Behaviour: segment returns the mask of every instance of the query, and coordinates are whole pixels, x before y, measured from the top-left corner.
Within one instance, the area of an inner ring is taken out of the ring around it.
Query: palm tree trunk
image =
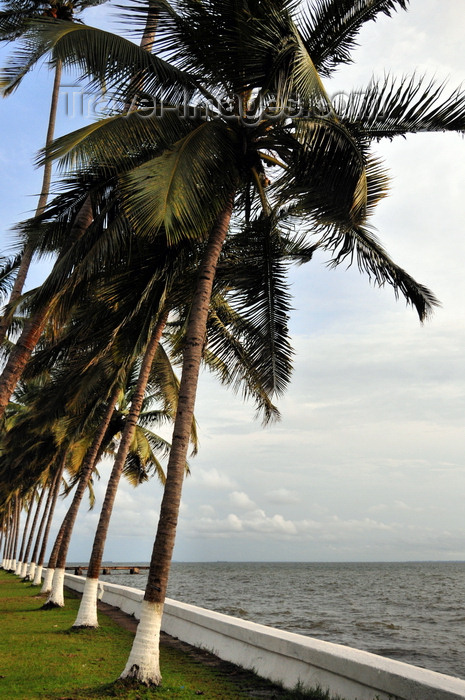
[[[65,466],[67,454],[65,449],[62,455],[58,472],[59,476],[54,485],[54,491],[52,501],[42,544],[40,559],[40,565],[38,568],[42,574],[42,565],[44,560],[47,543],[54,512],[60,489],[61,479]],[[51,553],[49,561],[49,566],[46,571],[41,591],[42,596],[50,592],[54,569],[54,566],[50,566],[50,563],[56,561],[57,552],[59,547],[61,528],[55,540],[54,546]],[[36,581],[40,573],[36,571],[34,582],[34,586]]]
[[[19,531],[20,525],[20,513],[21,511],[19,501],[19,497],[17,496],[15,497],[14,518],[14,535],[12,539],[12,550],[10,570],[15,573],[16,567],[16,558],[17,552]]]
[[[9,563],[10,545],[12,525],[12,513],[11,502],[8,502],[8,508],[7,513],[5,521],[5,544],[4,557],[3,568],[8,571],[9,569]]]
[[[17,516],[16,518],[17,510],[17,500],[15,496],[12,507],[11,522],[11,529],[9,559],[9,568],[10,572],[15,570],[15,542],[17,526]]]
[[[37,310],[27,322],[17,343],[11,352],[0,379],[0,418],[2,417],[12,394],[37,343],[45,326],[52,307],[48,305]],[[83,235],[93,220],[92,203],[88,196],[76,217],[70,233],[69,245],[66,246],[66,250]],[[62,250],[55,264],[60,261],[66,251]]]
[[[44,497],[47,490],[45,486],[41,489],[41,493],[37,503],[32,523],[31,528],[24,555],[24,559],[23,570],[20,577],[26,580],[30,580],[31,576],[30,577],[31,572],[32,562],[31,563],[31,567],[29,567],[29,575],[27,569],[28,561],[37,524]]]
[[[53,580],[47,583],[51,586],[49,591],[45,591],[45,581],[42,593],[49,592],[49,596],[44,606],[45,609],[64,606],[64,598],[63,583],[67,556],[72,533],[80,505],[96,463],[100,448],[109,425],[116,404],[119,396],[119,387],[115,387],[111,396],[105,414],[82,466],[80,479],[71,504],[60,528],[49,562],[48,569],[53,570]]]
[[[141,366],[130,409],[123,431],[121,440],[108,483],[95,536],[84,589],[77,617],[72,627],[98,627],[97,606],[98,579],[109,525],[119,483],[141,411],[144,397],[152,365],[166,322],[168,315],[166,311],[156,325],[151,338],[147,346]]]
[[[11,502],[9,502],[7,512],[4,521],[5,534],[4,555],[2,562],[3,568],[8,571],[9,569],[9,555],[10,549],[11,527]]]
[[[34,581],[34,576],[36,569],[36,559],[39,548],[39,544],[52,497],[52,490],[55,479],[49,487],[45,484],[42,489],[31,529],[31,533],[27,544],[26,553],[26,561],[28,559],[35,533],[40,512],[45,495],[47,493],[47,497],[44,508],[35,539],[34,546],[31,557],[31,562],[28,573],[25,577],[25,581]]]
[[[30,499],[29,506],[26,519],[24,526],[23,533],[20,550],[16,570],[17,575],[21,576],[23,570],[24,558],[24,551],[26,544],[26,539],[28,531],[29,524],[33,509],[33,501],[34,501],[37,489],[34,486],[33,492]]]
[[[24,249],[13,288],[10,297],[8,306],[13,310],[15,305],[22,293],[34,252],[33,246],[28,242]],[[55,68],[54,82],[52,92],[49,118],[45,146],[48,147],[53,141],[55,128],[62,71],[62,62],[57,61]],[[36,217],[41,215],[45,208],[50,188],[52,169],[52,160],[45,162],[41,190],[35,215]],[[7,312],[0,320],[0,345],[2,344],[7,332],[10,322],[10,317]]]
[[[4,535],[5,521],[5,516],[6,515],[2,514],[0,522],[0,553],[3,552]],[[1,568],[3,568],[3,561],[4,557],[2,556],[1,555],[2,565],[1,563]]]
[[[41,581],[42,567],[45,556],[46,539],[48,538],[48,533],[42,538],[43,531],[46,523],[50,523],[53,516],[49,516],[52,509],[52,501],[56,492],[58,496],[59,486],[57,486],[62,476],[57,472],[54,476],[49,486],[47,498],[38,531],[31,559],[31,566],[29,574],[29,580],[31,580],[33,585],[40,585]],[[37,557],[41,542],[45,541],[45,546],[42,544],[40,555],[38,560]]]
[[[196,290],[193,296],[186,336],[178,403],[166,479],[157,532],[153,549],[147,585],[140,613],[140,620],[128,662],[120,678],[133,678],[142,683],[159,685],[161,678],[159,662],[159,636],[178,518],[186,460],[192,424],[199,373],[205,339],[209,307],[218,261],[228,230],[233,208],[234,193],[231,193],[230,200],[211,231],[199,271]]]
[[[45,530],[43,535],[41,547],[32,585],[40,585],[42,578],[42,572],[46,549],[47,547],[49,534],[56,504],[60,489],[62,475],[64,468],[64,460],[62,463],[51,486],[51,500],[46,521]],[[36,545],[38,545],[41,534],[41,529],[39,529],[38,539],[37,540]],[[47,507],[44,511],[44,517],[47,512]],[[40,526],[43,528],[44,518]]]

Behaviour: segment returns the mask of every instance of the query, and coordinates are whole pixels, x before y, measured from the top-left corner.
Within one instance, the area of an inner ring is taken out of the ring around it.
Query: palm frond
[[[239,336],[238,330],[245,334],[243,325],[235,321],[231,322],[231,318],[225,319],[224,312],[218,313],[217,310],[211,310],[209,317],[207,332],[208,336],[208,343],[204,351],[204,361],[207,366],[225,386],[231,387],[235,392],[241,391],[244,400],[251,398],[255,401],[257,415],[261,415],[264,426],[271,421],[280,419],[279,411],[264,388],[261,382],[260,373],[256,371],[244,345]]]
[[[146,158],[150,154],[154,155],[158,152],[164,150],[184,136],[199,124],[192,120],[180,119],[175,110],[169,111],[165,110],[162,114],[146,114],[137,110],[126,114],[104,118],[54,140],[50,147],[39,154],[38,165],[43,165],[47,159],[59,159],[59,166],[66,170],[89,168],[89,163],[97,163],[102,175],[106,168],[122,170],[127,162],[126,168],[134,167],[134,161],[130,158],[134,154],[144,153]]]
[[[399,9],[406,10],[409,0],[313,0],[301,12],[299,25],[306,47],[318,70],[322,76],[330,76],[339,65],[352,62],[351,52],[357,45],[356,37],[366,22],[376,20],[380,13],[389,16]]]
[[[203,238],[222,209],[237,177],[234,134],[225,124],[215,121],[206,121],[157,157],[129,172],[121,178],[124,209],[138,234],[155,237],[163,227],[170,244],[186,238]]]
[[[426,320],[432,313],[435,307],[441,305],[430,290],[416,281],[400,267],[394,263],[377,239],[373,232],[367,227],[358,226],[353,228],[341,229],[333,228],[325,238],[324,247],[334,251],[334,257],[329,264],[334,267],[343,263],[352,265],[355,260],[359,270],[367,275],[372,282],[381,288],[386,284],[393,287],[396,298],[401,295],[405,298],[406,302],[415,308],[421,321]]]
[[[366,217],[368,202],[368,180],[366,159],[363,146],[357,142],[344,126],[331,118],[300,119],[296,125],[295,146],[291,155],[291,167],[281,175],[274,186],[281,195],[282,201],[297,201],[303,211],[311,213],[316,220],[329,225],[348,221],[362,223]]]
[[[294,56],[292,76],[292,80],[295,93],[305,108],[318,110],[318,112],[329,116],[334,113],[331,101],[322,81],[319,73],[312,58],[299,34],[296,31],[295,36],[296,49]]]
[[[423,77],[417,79],[416,75],[397,80],[388,76],[382,81],[372,80],[366,89],[352,92],[347,95],[341,117],[348,126],[372,139],[391,138],[410,133],[456,131],[465,133],[465,91],[459,88],[445,97],[446,83],[439,84]]]
[[[247,339],[243,338],[250,361],[264,389],[270,396],[283,393],[290,379],[292,351],[288,335],[288,315],[290,308],[290,297],[286,282],[286,243],[276,223],[274,216],[270,215],[253,221],[234,237],[234,244],[240,252],[240,257],[232,262],[230,288],[228,298],[233,306],[247,321],[255,331]]]
[[[21,262],[22,255],[20,254],[9,258],[2,256],[0,258],[0,300],[4,299],[7,297],[13,286],[16,275],[16,273]]]
[[[64,66],[76,67],[82,79],[87,79],[92,87],[100,89],[104,86],[109,93],[115,88],[122,103],[131,98],[131,85],[134,85],[134,75],[139,76],[139,82],[144,77],[144,89],[159,100],[177,103],[184,99],[186,90],[190,95],[196,88],[193,80],[189,75],[116,34],[82,24],[64,21],[43,19],[29,22],[30,29],[25,34],[3,73],[1,86],[8,90],[13,89],[41,56],[50,55],[52,64],[61,61]]]
[[[43,56],[45,52],[43,45],[39,44],[37,45],[30,45],[19,55],[14,54],[4,68],[0,72],[0,93],[3,97],[7,97],[15,91],[29,71],[37,64]]]

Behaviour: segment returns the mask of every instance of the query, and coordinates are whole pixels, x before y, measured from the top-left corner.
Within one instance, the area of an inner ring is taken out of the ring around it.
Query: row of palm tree
[[[90,469],[84,469],[79,486],[64,522],[59,532],[48,563],[47,575],[44,581],[43,592],[51,591],[46,605],[63,605],[62,584],[64,567],[71,528],[76,516],[78,506],[91,471]],[[117,478],[125,459],[120,457],[124,448],[127,454],[128,441],[123,432],[123,437],[112,478],[112,483]],[[108,517],[112,509],[108,509],[108,504],[106,498],[100,524],[101,526],[104,515],[108,525]],[[155,337],[156,343],[150,342],[148,350],[152,353],[151,361],[158,342]],[[99,528],[100,542],[102,539],[102,527]],[[134,414],[135,407],[134,400],[131,410]],[[98,563],[94,566],[98,573],[99,568]],[[93,577],[89,576],[89,585]],[[129,420],[125,429],[131,424]],[[51,578],[54,571],[53,584]],[[91,561],[95,559],[94,552]],[[159,325],[161,331],[163,324]],[[146,365],[146,369],[151,366]],[[94,618],[96,614],[94,610]]]
[[[19,3],[15,0],[4,0],[3,7],[0,13],[0,40],[10,42],[20,38],[27,30],[29,20],[46,16],[68,21],[76,21],[78,15],[88,7],[102,3],[107,0],[58,0],[52,3],[39,0],[31,0]],[[11,291],[9,302],[9,307],[12,312],[21,296],[34,253],[34,247],[31,243],[27,243],[22,250]],[[57,115],[60,86],[62,75],[62,62],[58,61],[55,66],[48,124],[45,141],[45,147],[49,147],[53,141]],[[35,214],[36,218],[42,214],[46,205],[51,184],[52,174],[52,160],[44,164],[42,183]],[[33,56],[22,74],[16,76],[15,80],[3,84],[3,92],[4,96],[11,94],[20,84],[25,74],[35,64],[35,57]],[[4,341],[9,325],[9,314],[5,312],[0,320],[0,345]]]
[[[131,0],[123,19],[142,34],[141,45],[58,14],[59,2],[32,2],[19,3],[22,13],[13,36],[23,35],[1,83],[10,91],[41,56],[57,68],[74,69],[96,91],[103,86],[112,95],[114,110],[107,117],[46,144],[40,162],[56,162],[63,173],[54,199],[18,228],[24,251],[56,255],[53,269],[41,287],[9,302],[4,322],[17,315],[11,333],[23,326],[0,377],[0,412],[5,420],[0,459],[1,508],[9,555],[17,551],[20,504],[29,508],[52,462],[55,470],[75,468],[76,494],[54,545],[48,569],[56,572],[47,605],[61,605],[64,568],[76,511],[107,441],[131,374],[137,375],[93,546],[90,567],[76,626],[96,626],[96,591],[105,538],[119,480],[128,462],[144,400],[156,388],[164,417],[174,421],[172,445],[158,444],[168,455],[162,502],[138,630],[128,662],[121,675],[148,684],[160,683],[158,640],[190,443],[195,445],[194,409],[200,367],[203,361],[224,382],[253,398],[265,422],[278,416],[273,400],[285,390],[292,371],[292,350],[287,327],[290,305],[286,274],[291,265],[309,262],[316,248],[325,250],[333,265],[352,261],[378,285],[390,284],[425,319],[437,303],[432,293],[392,261],[369,226],[369,219],[379,201],[387,194],[388,176],[372,148],[381,139],[423,131],[465,131],[465,94],[415,78],[385,79],[348,94],[344,105],[333,105],[322,81],[350,59],[359,31],[366,22],[407,7],[407,0],[314,0],[304,7],[292,0]],[[34,382],[41,382],[42,413],[28,410],[9,426],[20,380],[34,391]],[[26,425],[28,462],[18,463],[10,446]],[[174,379],[169,358],[182,366],[179,385]],[[299,105],[298,113],[290,113],[289,104]]]

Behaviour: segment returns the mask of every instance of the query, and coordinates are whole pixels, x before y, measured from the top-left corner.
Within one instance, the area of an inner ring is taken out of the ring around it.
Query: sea
[[[189,563],[173,562],[167,591],[170,598],[226,614],[326,641],[345,645],[450,675],[465,678],[465,562],[363,563],[240,563],[233,562]],[[147,572],[133,575],[125,572],[100,577],[105,580],[144,590],[147,577]]]

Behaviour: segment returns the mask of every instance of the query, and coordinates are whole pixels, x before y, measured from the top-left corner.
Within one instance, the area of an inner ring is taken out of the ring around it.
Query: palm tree
[[[109,168],[118,160],[123,149],[149,141],[156,155],[119,177],[122,204],[137,234],[156,240],[159,235],[169,245],[188,238],[203,251],[185,337],[180,396],[159,523],[138,632],[123,677],[133,677],[144,683],[160,683],[157,642],[174,540],[199,369],[204,346],[210,302],[222,249],[228,233],[264,231],[263,242],[281,238],[283,225],[297,222],[333,255],[334,265],[353,257],[361,268],[379,284],[387,283],[414,305],[423,320],[436,304],[431,293],[394,264],[368,228],[367,221],[377,202],[386,194],[387,178],[380,164],[369,151],[376,139],[421,131],[465,130],[465,97],[457,92],[439,104],[434,85],[423,85],[404,79],[394,91],[388,78],[380,87],[371,87],[369,104],[351,97],[350,108],[339,113],[326,94],[321,79],[350,58],[350,50],[362,25],[382,12],[388,14],[407,5],[406,0],[329,0],[313,3],[307,13],[298,13],[295,3],[275,0],[194,3],[182,0],[171,3],[150,1],[158,26],[154,57],[118,37],[106,35],[105,50],[99,53],[99,31],[65,24],[37,30],[44,50],[53,49],[54,59],[85,65],[87,74],[93,75],[96,83],[121,84],[120,100],[129,100],[134,66],[146,93],[176,110],[143,120],[137,112],[125,118],[113,117],[61,140],[53,152],[65,155],[71,165],[95,159]],[[298,98],[299,114],[295,117],[288,109]],[[268,306],[273,307],[273,296],[268,294]]]
[[[9,534],[9,530],[11,515],[11,502],[6,502],[0,507],[2,528],[1,527],[2,535],[2,568],[8,571],[8,552]]]
[[[40,337],[52,309],[52,298],[48,298],[42,306],[37,309],[25,327],[0,377],[0,419],[3,415],[7,404]],[[0,87],[7,91],[15,88],[26,73],[40,57],[47,53],[48,48],[39,37],[39,44],[30,52],[31,46],[34,46],[35,31],[33,25],[24,35],[26,51],[19,51],[19,61],[12,60],[3,77]],[[60,251],[56,265],[59,278],[62,273],[60,264],[68,257],[74,243],[81,238],[93,221],[94,213],[90,193],[86,193],[79,208],[74,211],[74,219],[69,236]],[[20,35],[25,26],[25,14],[30,21],[32,15],[37,18],[28,5],[24,12],[12,1],[12,7],[6,12],[5,25],[5,35]],[[63,23],[68,24],[62,15],[58,15],[57,5],[65,7],[63,11],[72,14],[71,5],[65,0],[54,0],[51,3],[39,3],[42,10],[42,4],[48,6],[42,13],[40,24],[43,29],[54,27]],[[142,34],[141,50],[148,55],[152,48],[156,24],[151,17]],[[173,71],[165,62],[157,60],[155,73],[165,83],[172,77]],[[140,84],[138,75],[129,67],[130,82],[134,89]],[[83,8],[88,5],[97,4],[106,0],[78,0],[78,5]],[[59,59],[53,65],[60,66],[68,61]],[[105,32],[98,33],[100,40],[104,41],[106,36]],[[26,247],[32,252],[34,246],[28,242]],[[181,71],[174,71],[179,80],[182,76]],[[127,100],[124,105],[125,113],[129,107]],[[34,12],[37,4],[31,0]]]
[[[161,316],[154,329],[153,334],[148,344],[142,361],[136,386],[132,398],[130,411],[126,420],[119,447],[107,487],[89,561],[85,586],[78,614],[73,627],[94,627],[98,626],[97,615],[97,594],[98,580],[105,543],[112,511],[120,478],[126,462],[136,430],[136,426],[141,413],[145,392],[149,379],[153,361],[159,345],[162,333],[166,323],[166,313]],[[176,406],[168,406],[173,414]],[[163,473],[163,483],[166,478]],[[191,436],[193,431],[191,425]]]
[[[20,517],[21,511],[20,498],[17,492],[13,494],[13,506],[12,529],[10,543],[9,567],[11,572],[15,574],[17,558],[16,560],[20,523]]]
[[[20,3],[16,0],[3,0],[0,12],[0,41],[12,41],[16,40],[26,33],[31,20],[39,18],[49,18],[53,20],[77,21],[74,13],[80,13],[88,7],[100,4],[107,0],[24,0]],[[9,309],[13,310],[21,295],[34,252],[34,246],[30,242],[24,247],[9,301]],[[58,61],[54,67],[54,75],[45,145],[49,146],[53,140],[54,136],[62,71],[62,62]],[[0,90],[4,96],[10,95],[19,85],[23,77],[33,66],[37,60],[37,56],[31,55],[27,64],[21,74],[16,74],[13,80],[9,80],[7,68],[0,80]],[[45,208],[50,188],[52,172],[52,163],[47,161],[44,165],[42,184],[36,211],[36,216],[40,216]],[[0,320],[0,345],[3,341],[10,325],[10,316],[7,311]]]
[[[12,506],[11,501],[7,501],[0,506],[1,520],[1,533],[2,557],[2,562],[1,567],[5,570],[9,570],[9,547],[12,522]]]
[[[278,198],[291,197],[293,214],[308,215],[326,247],[337,251],[335,262],[339,262],[355,250],[360,266],[381,283],[387,281],[411,300],[422,319],[435,303],[432,295],[392,263],[366,229],[366,217],[385,190],[385,175],[367,155],[367,143],[380,136],[380,128],[368,123],[366,131],[359,127],[361,114],[355,111],[358,120],[342,120],[328,107],[328,120],[324,123],[318,118],[310,117],[297,124],[291,136],[287,123],[276,126],[263,113],[254,137],[241,124],[244,138],[236,140],[245,148],[256,138],[247,155],[253,165],[250,169],[265,217],[272,209],[265,194],[260,158],[277,165],[279,155],[287,166],[275,186]],[[309,99],[313,88],[319,100],[324,96],[307,49],[312,46],[320,68],[327,71],[339,62],[360,25],[380,11],[390,12],[396,3],[359,3],[356,9],[346,3],[318,5],[298,35],[282,3],[247,4],[236,14],[237,4],[219,7],[212,3],[192,4],[177,2],[178,16],[170,6],[162,46],[176,45],[182,68],[210,70],[219,82],[227,83],[228,93],[243,98],[257,89],[258,78],[268,77],[269,83],[262,88],[264,99],[270,87],[270,55],[275,54],[274,79],[286,68],[285,88],[299,92]],[[159,523],[138,630],[132,651],[122,677],[134,677],[145,683],[160,683],[156,647],[175,534],[182,484],[181,462],[185,459],[187,429],[192,415],[210,301],[216,269],[232,217],[235,198],[244,184],[244,167],[239,167],[238,154],[234,152],[230,123],[222,135],[222,147],[229,150],[229,168],[217,195],[216,221],[212,226],[199,270],[198,285],[192,301],[184,352],[179,404]],[[201,136],[196,144],[200,151],[197,161],[198,168],[192,178],[183,170],[184,201],[177,205],[178,221],[173,223],[173,211],[169,211],[162,181],[179,161],[195,139],[191,134],[158,159],[123,178],[128,212],[136,226],[146,230],[164,224],[205,228],[205,220],[199,216],[203,188],[210,193],[205,172],[218,184],[218,163],[224,163],[216,150],[216,164],[208,161],[215,146],[214,134],[210,134],[211,152],[202,151],[203,141]],[[409,118],[409,130],[422,127],[429,121],[432,128],[464,129],[464,96],[455,96],[444,105],[438,123],[428,119],[429,101],[426,95],[420,102],[413,129]],[[337,40],[332,36],[328,53],[318,52],[316,39],[327,36],[328,10],[332,10],[333,28],[340,31]],[[287,36],[281,35],[284,48],[276,57],[276,26],[286,24]],[[261,39],[244,25],[243,13],[251,25],[253,7]],[[244,48],[238,64],[236,36],[240,36]],[[397,130],[401,133],[406,129],[401,117]],[[269,152],[257,151],[256,142]],[[236,74],[224,77],[230,67]],[[274,94],[279,93],[280,84],[277,80]],[[262,37],[269,29],[269,42]],[[208,130],[208,121],[198,129]],[[163,212],[159,201],[166,203]],[[391,99],[386,90],[382,96]]]
[[[128,250],[128,260],[124,259],[124,275],[115,272],[100,285],[92,284],[94,302],[92,318],[99,320],[89,327],[89,302],[86,298],[81,305],[86,310],[82,322],[84,343],[91,337],[94,345],[103,334],[103,348],[108,350],[108,336],[115,342],[115,329],[123,328],[125,337],[132,337],[128,331],[128,322],[132,323],[137,336],[143,337],[143,328],[147,325],[143,316],[156,314],[164,298],[170,303],[179,303],[178,299],[188,300],[186,293],[186,273],[182,278],[182,282],[168,284],[171,275],[167,275],[169,258],[164,264],[164,252],[146,249],[135,255],[133,250]],[[131,411],[126,424],[105,499],[90,565],[89,573],[77,626],[96,624],[96,611],[90,612],[86,604],[95,603],[95,593],[105,537],[116,489],[132,438],[153,357],[158,347],[159,336],[165,325],[167,314],[166,310],[161,315],[147,345],[139,379],[139,386],[133,397]],[[67,547],[59,546],[60,532],[48,566],[50,576],[54,566],[55,570],[52,592],[45,606],[50,607],[63,604],[62,584]],[[273,411],[260,384],[256,371],[250,391],[256,396],[259,406],[263,405],[271,416]],[[79,317],[75,311],[71,328],[73,336],[67,336],[67,345],[76,348],[79,344]],[[239,339],[246,332],[242,328],[237,334],[234,351],[239,354],[238,361],[245,367],[246,353],[241,349]],[[221,324],[217,307],[215,324],[216,346],[226,324],[224,318]],[[31,366],[43,363],[43,351],[37,354]],[[251,373],[249,360],[247,370],[243,368],[239,382],[247,378],[247,372]],[[98,299],[104,312],[100,320],[95,303]],[[210,363],[218,365],[218,359],[211,353]],[[230,381],[224,371],[224,361],[221,365],[224,381]],[[45,579],[43,590],[50,589],[50,581]],[[156,271],[161,267],[165,274],[159,282],[160,273]],[[56,363],[57,355],[52,346],[52,359]],[[132,283],[128,300],[128,279]],[[295,243],[292,249],[296,257],[298,252]],[[179,260],[178,250],[171,258]],[[130,321],[123,321],[126,313]],[[227,337],[227,341],[231,347],[231,337]],[[93,352],[102,355],[95,347]],[[141,303],[146,300],[147,308]]]
[[[42,488],[40,490],[40,496],[36,494],[36,500],[33,519],[31,525],[30,531],[29,531],[22,558],[22,568],[20,572],[20,576],[23,580],[27,577],[29,558],[30,551],[32,546],[33,539],[39,516],[40,511],[46,491],[46,489]],[[39,485],[35,487],[36,491],[41,487]],[[27,526],[25,529],[25,536],[27,531]],[[32,509],[32,500],[31,502],[31,511]]]
[[[123,348],[118,347],[119,336],[114,334],[114,325],[110,328],[111,343],[107,334],[103,333],[104,354],[99,350],[100,334],[100,317],[96,308],[89,322],[89,298],[84,296],[69,323],[48,350],[39,351],[29,368],[29,372],[39,369],[43,371],[43,363],[48,360],[55,365],[59,362],[61,370],[49,392],[55,402],[57,395],[64,394],[65,409],[67,413],[66,424],[66,433],[75,433],[81,436],[77,444],[78,448],[76,456],[78,460],[83,447],[88,446],[83,463],[80,467],[77,488],[69,508],[60,528],[50,557],[42,592],[50,594],[44,607],[63,606],[63,579],[67,553],[79,507],[97,462],[102,457],[103,449],[111,438],[122,430],[121,410],[115,411],[116,404],[121,402],[122,389],[137,355],[137,350],[130,354],[130,345],[126,340]],[[87,439],[83,441],[83,435],[89,434],[89,425],[93,436],[92,443]],[[105,315],[111,315],[111,306],[104,306]],[[108,395],[108,400],[102,402],[102,397]]]
[[[26,539],[28,532],[29,524],[33,509],[33,504],[36,497],[38,487],[34,486],[30,495],[29,493],[29,498],[26,496],[24,500],[24,507],[26,510],[26,518],[23,529],[23,532],[16,569],[16,574],[21,577],[24,566],[25,559],[24,558],[24,553],[26,545]]]
[[[89,483],[97,462],[101,454],[101,447],[108,430],[121,389],[116,385],[106,404],[104,414],[100,422],[91,444],[87,451],[80,471],[78,483],[74,496],[60,527],[48,562],[47,573],[42,586],[41,593],[49,596],[45,605],[49,607],[63,606],[63,593],[62,589],[64,576],[64,566],[71,536],[81,502]],[[64,562],[61,564],[60,552],[64,553]],[[55,569],[59,569],[59,574],[55,577]]]
[[[49,493],[37,537],[32,558],[31,569],[29,578],[34,586],[39,586],[42,581],[42,573],[47,545],[55,508],[62,482],[62,476],[64,469],[64,460],[59,465],[58,469],[50,485]],[[35,567],[32,566],[35,562]]]
[[[21,578],[28,580],[33,580],[36,566],[35,561],[36,552],[33,550],[33,559],[29,563],[29,557],[34,540],[34,537],[45,495],[49,493],[49,490],[45,484],[42,484],[39,498],[38,498],[29,536],[24,555],[24,562],[23,569],[21,573]],[[45,508],[47,505],[47,500],[45,503]]]

